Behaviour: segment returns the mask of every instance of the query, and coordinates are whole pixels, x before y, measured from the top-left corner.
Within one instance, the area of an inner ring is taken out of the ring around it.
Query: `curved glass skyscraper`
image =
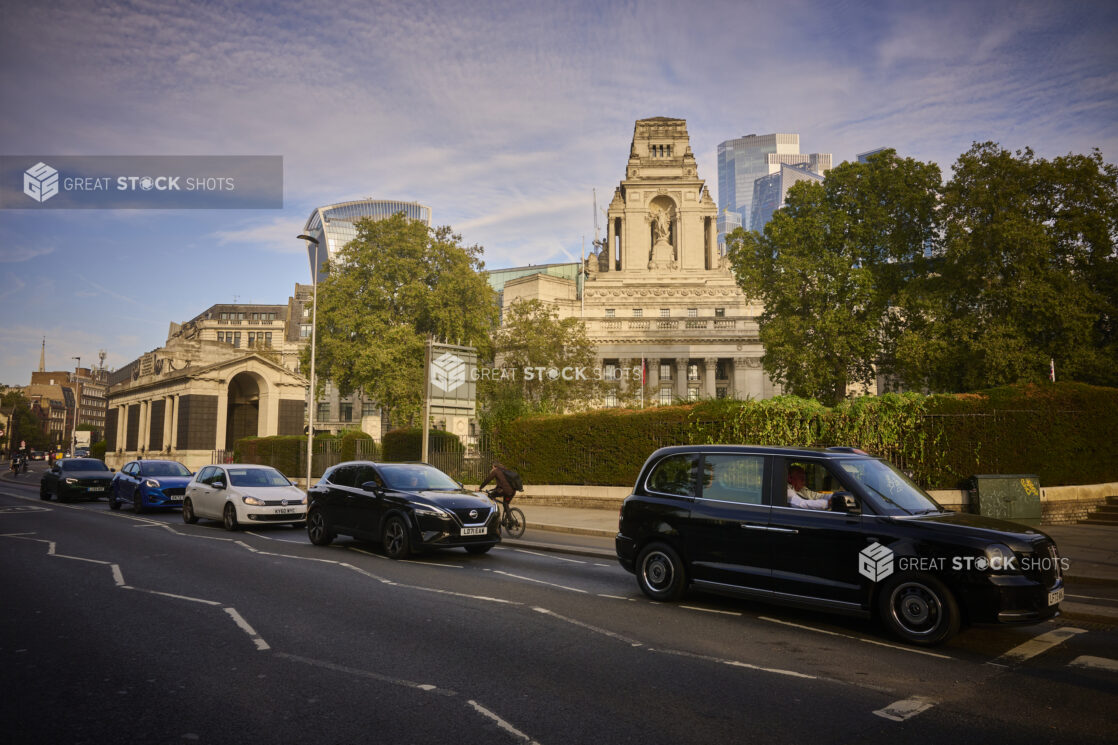
[[[431,226],[431,208],[415,202],[365,199],[339,203],[317,208],[312,212],[305,225],[303,232],[319,240],[320,261],[334,258],[345,245],[356,237],[355,220],[367,217],[376,220],[384,219],[402,211],[409,220],[418,221]],[[316,246],[307,240],[308,258],[311,271],[315,271]],[[317,277],[320,281],[328,272],[321,267]]]

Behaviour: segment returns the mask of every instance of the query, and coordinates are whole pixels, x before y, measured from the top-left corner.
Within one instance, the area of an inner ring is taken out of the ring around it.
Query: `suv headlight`
[[[990,571],[1002,573],[1019,571],[1017,559],[1016,555],[1013,550],[1004,544],[995,543],[987,546],[984,553],[987,565],[985,568]]]
[[[242,496],[243,502],[249,505],[258,506],[264,506],[266,503],[262,500],[252,496]]]
[[[66,484],[74,484],[78,483],[78,478],[68,477],[64,480]]]
[[[144,481],[144,485],[150,488],[161,488],[161,483],[153,479],[147,479]]]
[[[444,510],[436,506],[415,502],[409,502],[409,505],[416,515],[420,515],[443,518],[449,517],[449,514]]]

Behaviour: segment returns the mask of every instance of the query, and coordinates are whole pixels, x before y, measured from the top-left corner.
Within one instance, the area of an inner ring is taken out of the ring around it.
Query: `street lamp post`
[[[309,490],[311,486],[311,479],[313,451],[315,400],[315,369],[317,297],[317,276],[320,268],[319,253],[319,242],[315,237],[305,234],[301,234],[296,238],[306,240],[314,245],[314,265],[312,269],[312,331],[309,387],[310,385],[310,393],[308,397],[308,429],[306,479],[306,489]]]

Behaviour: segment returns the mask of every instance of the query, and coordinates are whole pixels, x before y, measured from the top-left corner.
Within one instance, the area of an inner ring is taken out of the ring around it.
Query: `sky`
[[[623,177],[635,120],[657,116],[686,119],[700,174],[717,200],[717,143],[751,133],[798,132],[802,152],[832,152],[836,164],[879,146],[941,167],[947,179],[953,162],[976,141],[992,140],[1011,150],[1028,147],[1045,158],[1100,149],[1106,162],[1118,161],[1118,4],[1111,2],[857,2],[852,0],[568,2],[493,1],[311,2],[14,0],[0,10],[0,155],[281,155],[284,162],[284,208],[253,210],[0,210],[0,384],[27,385],[45,339],[48,371],[91,365],[105,349],[106,367],[117,368],[166,342],[169,323],[187,321],[215,303],[286,303],[297,282],[310,282],[304,243],[296,239],[313,207],[358,198],[417,201],[432,208],[434,225],[450,225],[469,244],[481,245],[488,269],[577,259],[594,236],[593,189],[603,209]]]

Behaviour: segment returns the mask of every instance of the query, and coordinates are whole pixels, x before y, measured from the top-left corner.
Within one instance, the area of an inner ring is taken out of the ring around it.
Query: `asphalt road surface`
[[[1118,689],[1118,633],[1106,627],[1057,620],[1025,628],[971,628],[943,647],[927,650],[896,643],[872,623],[693,593],[680,604],[651,603],[616,562],[500,546],[482,557],[451,550],[399,562],[384,558],[376,545],[342,539],[329,548],[313,547],[301,529],[274,525],[231,534],[212,521],[186,526],[178,512],[139,515],[110,511],[105,501],[65,504],[38,499],[38,475],[0,479],[0,632],[0,731],[13,743],[543,743],[915,743],[1114,743]]]

